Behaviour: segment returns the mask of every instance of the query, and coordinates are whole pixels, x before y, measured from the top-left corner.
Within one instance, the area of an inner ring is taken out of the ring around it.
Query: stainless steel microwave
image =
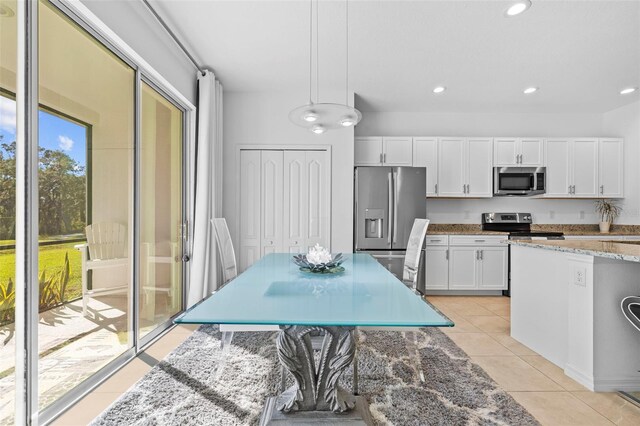
[[[544,194],[546,189],[546,167],[494,167],[494,196],[528,196]]]

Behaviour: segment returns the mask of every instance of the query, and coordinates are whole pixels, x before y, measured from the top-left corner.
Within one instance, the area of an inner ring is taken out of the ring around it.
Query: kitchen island
[[[508,241],[511,246],[511,336],[563,369],[565,374],[593,391],[640,391],[640,333],[625,320],[620,307],[621,300],[628,295],[640,295],[640,241],[603,241],[581,240],[549,241],[519,241]]]

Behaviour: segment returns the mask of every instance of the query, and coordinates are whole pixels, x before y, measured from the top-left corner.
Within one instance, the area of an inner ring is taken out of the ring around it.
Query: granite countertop
[[[633,262],[640,262],[640,241],[629,241],[623,242],[614,240],[610,241],[582,240],[539,240],[535,241],[515,240],[508,240],[508,244],[519,246],[530,247],[569,253],[573,253],[628,261]]]
[[[640,235],[640,225],[612,225],[610,232],[607,234],[600,234],[598,225],[568,224],[532,224],[530,230],[541,232],[562,232],[566,235],[572,236],[589,235],[598,235],[603,237],[612,236],[623,236]],[[482,224],[430,224],[427,231],[427,235],[507,235],[504,232],[482,231]]]
[[[478,224],[430,224],[427,230],[427,235],[508,235],[504,232],[486,231],[482,231],[482,225]]]

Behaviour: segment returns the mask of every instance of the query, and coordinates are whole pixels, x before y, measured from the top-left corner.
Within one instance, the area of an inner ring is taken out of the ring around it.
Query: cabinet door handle
[[[449,260],[449,249],[446,249],[445,254],[446,260]]]
[[[436,195],[438,192],[438,185],[436,182],[435,187],[435,191],[434,189]]]
[[[383,155],[384,154],[380,153],[379,157],[379,161],[382,165],[383,161]]]
[[[486,241],[483,239],[476,239],[475,242],[478,243],[483,243]]]
[[[573,185],[573,193],[575,196],[576,192],[576,187],[577,186]]]
[[[386,163],[386,153],[384,153],[383,156],[383,163]]]
[[[600,187],[600,194],[603,194],[604,192],[604,187],[602,184]]]
[[[480,260],[483,260],[483,250],[481,250],[479,251],[480,255]]]
[[[466,194],[466,184],[463,184],[463,193]]]
[[[479,251],[476,250],[475,254],[476,256],[476,260],[479,260]]]
[[[470,184],[467,184],[467,194],[470,194]]]
[[[573,193],[571,191],[572,187],[573,186],[569,185],[568,190],[568,194],[569,194]]]

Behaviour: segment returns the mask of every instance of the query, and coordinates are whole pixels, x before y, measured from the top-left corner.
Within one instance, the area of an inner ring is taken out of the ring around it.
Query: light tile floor
[[[430,296],[429,300],[456,323],[455,327],[443,330],[477,363],[499,384],[544,425],[563,426],[578,425],[582,426],[597,425],[640,425],[640,409],[613,393],[592,393],[565,375],[561,369],[510,337],[509,332],[509,299],[501,297]],[[85,425],[106,408],[158,362],[192,333],[196,326],[180,326],[173,329],[146,351],[144,356],[137,358],[84,398],[52,424],[58,426]]]

